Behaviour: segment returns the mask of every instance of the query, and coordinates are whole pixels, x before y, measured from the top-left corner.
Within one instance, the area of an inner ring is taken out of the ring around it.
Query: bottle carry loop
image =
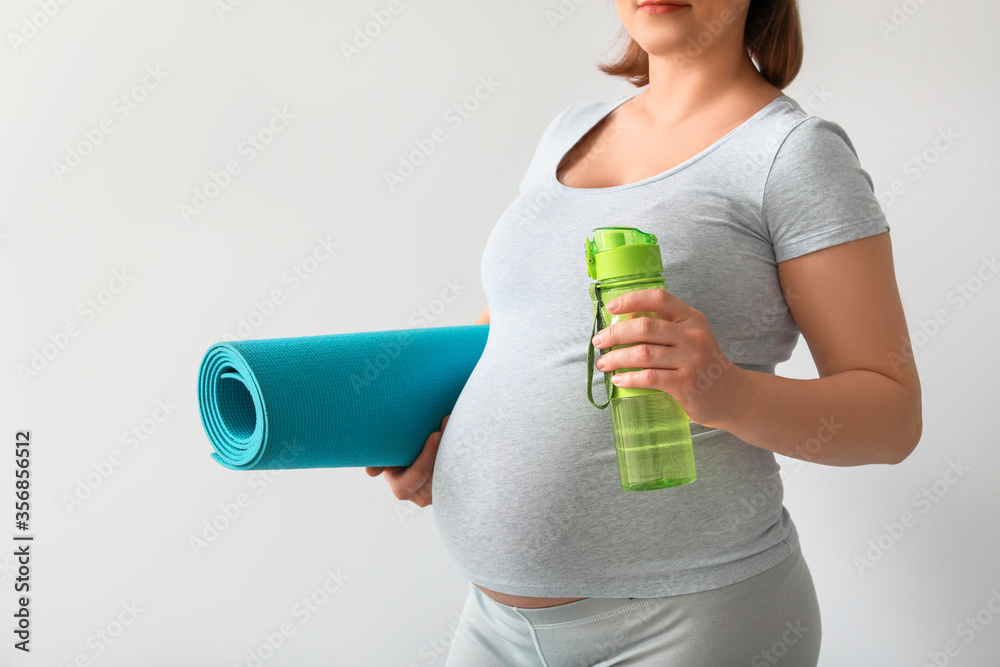
[[[591,282],[590,287],[590,292],[592,299],[592,306],[594,317],[594,325],[588,348],[588,372],[587,395],[592,405],[600,409],[604,409],[610,404],[613,387],[611,380],[614,371],[604,372],[607,400],[599,405],[594,402],[592,386],[595,357],[595,351],[593,339],[597,332],[605,327],[601,311],[601,305],[600,288],[597,282]]]

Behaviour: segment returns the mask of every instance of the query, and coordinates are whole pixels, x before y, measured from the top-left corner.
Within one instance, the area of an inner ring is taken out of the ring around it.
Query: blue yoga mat
[[[321,336],[222,342],[210,346],[201,363],[198,380],[198,399],[202,424],[215,450],[211,457],[229,469],[250,470],[410,465],[419,454],[428,435],[439,429],[442,418],[450,413],[485,348],[489,324],[347,333]]]

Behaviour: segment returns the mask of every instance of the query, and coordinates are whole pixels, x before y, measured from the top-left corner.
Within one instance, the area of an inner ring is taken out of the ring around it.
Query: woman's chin
[[[664,57],[668,58],[673,57],[683,56],[689,45],[685,40],[687,34],[681,30],[670,31],[677,34],[665,34],[669,31],[659,31],[656,36],[636,41],[645,52],[651,56]],[[691,44],[697,44],[693,40]]]

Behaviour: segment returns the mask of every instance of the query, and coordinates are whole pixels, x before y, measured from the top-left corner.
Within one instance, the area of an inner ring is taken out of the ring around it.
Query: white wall
[[[385,482],[356,469],[289,471],[268,480],[226,470],[212,461],[196,405],[195,378],[201,355],[277,288],[285,298],[251,335],[266,338],[408,327],[454,280],[460,296],[432,321],[435,326],[470,324],[484,307],[479,270],[481,249],[497,217],[512,199],[541,131],[553,116],[572,102],[613,98],[633,88],[596,70],[620,25],[612,2],[564,0],[565,20],[550,26],[553,2],[408,2],[350,63],[339,48],[389,3],[244,2],[220,16],[216,2],[7,1],[0,16],[0,270],[2,438],[30,427],[34,444],[33,654],[12,664],[68,665],[80,654],[100,665],[247,665],[247,653],[288,620],[296,632],[265,665],[438,665],[468,588],[437,541],[432,511],[396,501]],[[923,384],[924,430],[919,448],[903,465],[834,468],[786,460],[786,505],[798,526],[823,607],[823,665],[932,665],[992,666],[1000,652],[1000,594],[996,380],[1000,279],[988,265],[1000,244],[996,166],[997,3],[914,0],[803,2],[806,66],[786,92],[846,128],[881,194],[898,181],[895,201],[884,200],[892,231],[897,276]],[[382,175],[437,126],[448,139],[393,192]],[[188,539],[243,492],[252,502],[212,545],[195,555]],[[178,208],[232,159],[241,169],[203,211],[185,222]],[[17,367],[73,323],[80,328],[38,376],[22,382]],[[458,128],[443,121],[444,111],[473,93],[481,76],[501,83]],[[341,247],[298,286],[282,278],[326,236]],[[63,500],[117,449],[120,465],[72,511]],[[269,123],[276,108],[294,116],[254,160],[238,146]],[[321,587],[329,569],[348,578],[307,621],[292,606]],[[134,450],[119,438],[153,416],[157,400],[177,405]],[[133,600],[143,611],[109,647],[94,639]],[[57,176],[52,165],[89,134],[102,140],[71,172]],[[118,270],[128,273],[127,285],[93,316],[77,304],[100,296]],[[3,618],[11,619],[12,547],[0,556]],[[779,375],[817,376],[802,341]],[[0,456],[7,541],[13,456]],[[128,115],[117,98],[145,82],[148,88]],[[889,549],[862,569],[873,542]],[[925,171],[913,172],[912,155],[934,159]],[[952,461],[969,467],[959,478],[946,474]],[[981,609],[979,632],[961,623]],[[46,3],[59,8],[50,19],[38,13]],[[918,500],[926,488],[936,502]]]

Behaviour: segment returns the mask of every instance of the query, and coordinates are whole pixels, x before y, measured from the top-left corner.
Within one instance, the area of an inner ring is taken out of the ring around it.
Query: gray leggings
[[[816,667],[821,643],[821,618],[813,580],[799,547],[778,565],[743,581],[720,588],[688,594],[649,598],[589,598],[553,607],[531,609],[508,606],[488,597],[472,584],[444,667],[576,667],[604,667],[615,665],[670,667],[773,667]]]

